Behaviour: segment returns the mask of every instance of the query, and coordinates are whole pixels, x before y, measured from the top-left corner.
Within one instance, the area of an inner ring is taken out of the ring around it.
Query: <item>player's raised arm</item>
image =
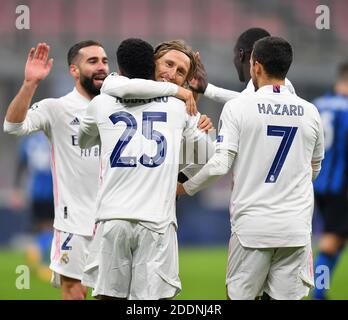
[[[36,47],[30,49],[25,67],[25,75],[23,84],[21,88],[16,96],[12,101],[9,106],[5,118],[7,122],[12,123],[20,123],[24,121],[29,107],[32,99],[40,82],[46,78],[50,71],[52,67],[53,63],[53,59],[48,59],[50,47],[45,43],[39,43]]]

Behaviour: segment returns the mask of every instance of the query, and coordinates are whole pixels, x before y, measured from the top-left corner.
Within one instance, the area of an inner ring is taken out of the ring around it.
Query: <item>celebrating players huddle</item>
[[[324,154],[323,131],[319,114],[314,105],[298,97],[286,76],[292,62],[292,47],[286,40],[272,36],[261,28],[252,28],[241,34],[234,49],[234,61],[240,80],[248,84],[242,93],[219,88],[208,83],[205,70],[199,55],[182,41],[175,40],[161,43],[155,48],[143,40],[131,38],[123,41],[117,49],[118,73],[109,74],[108,61],[102,45],[94,41],[83,41],[73,46],[68,52],[68,64],[75,83],[73,91],[59,99],[45,99],[29,107],[38,85],[50,72],[53,62],[49,57],[49,46],[43,42],[30,50],[25,69],[24,83],[8,108],[4,124],[4,131],[19,136],[42,130],[51,142],[55,207],[54,236],[51,253],[52,284],[61,287],[63,299],[86,299],[87,287],[93,288],[92,295],[100,299],[171,299],[181,291],[178,260],[177,225],[175,209],[177,195],[193,195],[232,170],[234,182],[230,203],[231,233],[226,281],[228,299],[254,299],[261,297],[275,299],[300,299],[308,294],[313,284],[311,249],[311,222],[313,211],[313,181],[319,173]],[[225,104],[220,119],[221,126],[215,143],[207,133],[212,127],[210,119],[197,111],[198,93]],[[182,144],[192,148],[200,163],[181,163]]]

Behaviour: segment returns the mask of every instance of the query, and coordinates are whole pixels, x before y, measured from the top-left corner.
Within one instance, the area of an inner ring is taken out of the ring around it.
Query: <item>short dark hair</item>
[[[270,34],[267,30],[260,28],[250,28],[242,33],[238,38],[236,43],[236,47],[238,50],[241,49],[245,52],[251,53],[253,48],[254,43],[258,40],[265,37],[270,36]]]
[[[117,59],[118,65],[120,70],[126,77],[131,78],[154,79],[155,69],[154,54],[154,50],[152,46],[147,42],[141,39],[135,38],[129,38],[123,41],[122,41],[117,50]]]
[[[338,81],[348,81],[348,61],[346,61],[341,63],[340,63],[337,70],[337,75]]]
[[[99,42],[92,40],[86,40],[75,44],[69,49],[67,57],[68,65],[74,64],[81,48],[92,46],[98,46],[104,48]]]
[[[292,62],[293,56],[292,48],[290,44],[285,40],[279,37],[265,37],[255,42],[252,54],[254,64],[256,61],[262,64],[267,74],[271,77],[278,79],[285,79],[287,73],[289,69]]]

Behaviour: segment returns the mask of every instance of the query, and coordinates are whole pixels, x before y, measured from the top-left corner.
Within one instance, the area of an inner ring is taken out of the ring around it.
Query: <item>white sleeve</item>
[[[311,163],[312,169],[312,181],[314,181],[318,176],[320,172],[321,168],[321,161],[316,161]]]
[[[96,98],[94,98],[89,104],[87,108],[85,116],[81,119],[78,135],[78,143],[81,148],[89,148],[95,145],[99,144],[100,140],[99,134],[99,130],[97,124],[97,107]]]
[[[203,168],[193,177],[184,183],[183,186],[187,194],[192,195],[205,188],[217,180],[224,175],[227,174],[232,166],[235,157],[235,153],[227,150],[224,150],[220,152],[216,152],[213,156]]]
[[[219,122],[219,127],[220,127],[217,139],[216,146],[216,150],[226,150],[233,151],[238,154],[240,131],[240,113],[234,101],[229,101],[231,102],[226,103],[221,114]]]
[[[42,130],[49,138],[50,134],[50,130],[52,126],[54,121],[53,114],[55,113],[54,108],[57,103],[57,99],[45,99],[41,101],[33,104],[29,109],[27,113],[26,117],[24,121],[20,123],[13,123],[9,122],[5,119],[3,127],[4,132],[14,135],[19,136],[28,135],[28,134]]]
[[[324,135],[322,123],[319,113],[316,108],[316,107],[312,106],[315,108],[316,115],[317,129],[318,127],[317,137],[313,153],[312,160],[314,162],[316,162],[324,159]]]
[[[141,79],[133,78],[135,79],[130,79],[126,77],[118,75],[117,73],[111,73],[104,81],[101,89],[101,93],[105,93],[109,95],[118,97],[123,98],[127,98],[148,99],[163,96],[176,96],[178,89],[178,85],[168,82],[160,82],[149,80]]]
[[[240,92],[224,89],[213,85],[209,83],[204,93],[204,96],[210,99],[221,103],[225,103],[230,100],[236,98],[240,95]]]

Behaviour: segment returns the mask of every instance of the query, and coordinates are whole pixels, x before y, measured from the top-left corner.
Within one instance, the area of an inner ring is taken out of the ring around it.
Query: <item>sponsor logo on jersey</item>
[[[78,118],[76,116],[70,123],[70,125],[80,125],[80,122]]]

